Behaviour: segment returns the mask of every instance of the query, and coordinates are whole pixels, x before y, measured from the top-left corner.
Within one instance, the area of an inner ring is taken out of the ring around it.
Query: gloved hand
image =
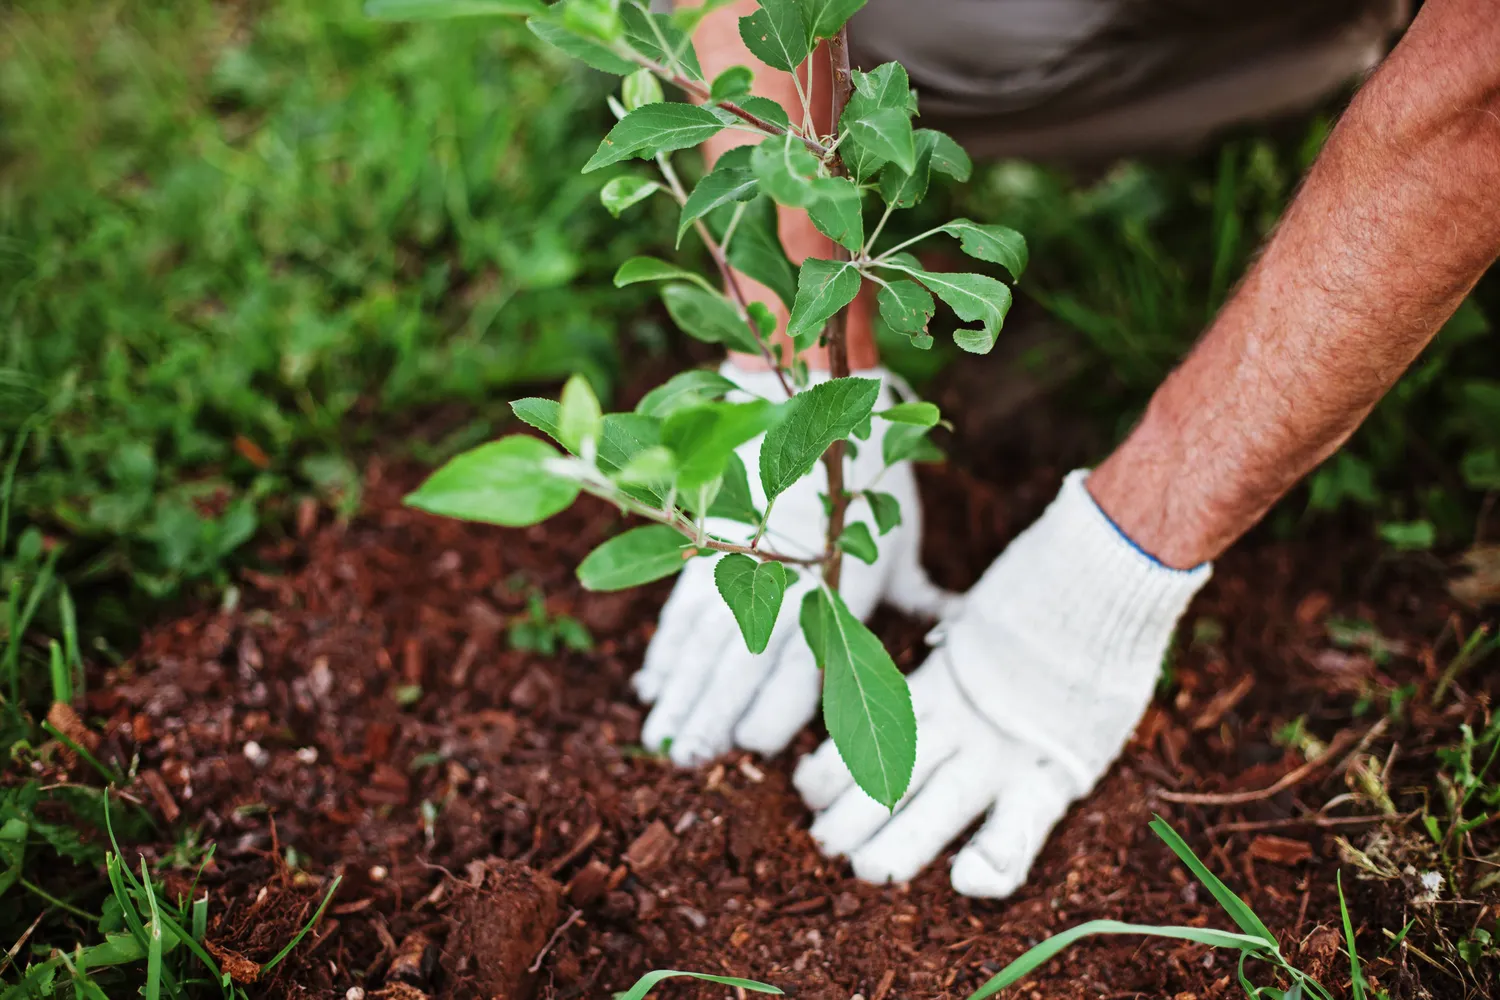
[[[909,792],[893,814],[857,788],[830,740],[799,762],[794,783],[817,816],[810,831],[826,855],[849,855],[857,876],[873,882],[904,881],[917,874],[975,819],[988,811],[989,819],[952,861],[951,884],[966,896],[1004,897],[1020,886],[1049,832],[1072,802],[1086,794],[1116,758],[1149,703],[1175,624],[1211,571],[1208,563],[1187,572],[1167,568],[1134,546],[1099,509],[1085,488],[1085,471],[1072,472],[1043,516],[1013,542],[930,638],[940,645],[909,679],[919,728],[916,762]]]
[[[715,558],[692,560],[682,573],[661,614],[659,626],[632,684],[643,701],[655,704],[643,726],[642,741],[648,749],[659,750],[670,741],[668,755],[677,765],[694,766],[737,746],[770,755],[781,751],[817,711],[822,678],[797,623],[803,595],[814,586],[814,570],[797,566],[798,580],[787,591],[771,638],[763,654],[751,654],[714,581]],[[882,599],[909,613],[936,618],[954,597],[931,584],[919,563],[921,513],[912,467],[903,461],[885,470],[880,442],[889,424],[876,418],[869,440],[855,442],[857,454],[846,462],[845,483],[851,491],[874,487],[898,498],[903,521],[884,536],[879,535],[866,500],[851,501],[847,518],[867,522],[878,544],[879,557],[873,566],[845,554],[840,591],[853,613],[865,620]],[[777,498],[763,545],[789,555],[815,557],[825,549],[826,516],[819,495],[827,492],[826,473],[822,464]],[[720,370],[748,394],[780,402],[786,398],[773,372],[745,372],[727,361]],[[758,477],[760,438],[739,448],[757,506],[764,510],[765,498]],[[744,524],[711,518],[708,529],[719,537],[747,543],[754,530]],[[876,411],[894,404],[888,371],[876,369],[855,374],[881,378],[885,384]]]

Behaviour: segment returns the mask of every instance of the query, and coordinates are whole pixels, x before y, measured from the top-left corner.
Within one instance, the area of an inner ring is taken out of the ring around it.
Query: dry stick
[[[1288,773],[1272,785],[1260,790],[1231,793],[1215,794],[1180,793],[1168,791],[1158,792],[1158,797],[1174,803],[1197,805],[1235,805],[1264,800],[1298,784],[1315,772],[1327,766],[1356,740],[1354,734],[1346,730],[1333,740],[1325,753]]]
[[[836,591],[839,587],[842,561],[837,542],[843,532],[848,502],[844,486],[844,471],[845,441],[839,440],[831,444],[823,458],[827,471],[830,511],[827,538],[825,580],[829,588]],[[827,44],[832,67],[832,127],[836,131],[852,90],[852,82],[847,31],[845,26]],[[835,314],[826,329],[830,377],[836,379],[850,375],[847,347],[847,324],[849,308],[847,304]],[[841,155],[835,154],[831,169],[835,176],[846,175]],[[835,261],[850,261],[850,252],[840,244],[835,243]]]
[[[540,970],[543,960],[564,932],[583,915],[581,910],[575,909],[566,920],[554,932],[526,971],[533,974]]]

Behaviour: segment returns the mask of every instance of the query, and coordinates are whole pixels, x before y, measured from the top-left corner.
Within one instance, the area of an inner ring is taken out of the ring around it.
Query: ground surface
[[[366,511],[347,525],[309,515],[295,538],[267,550],[265,572],[246,574],[234,609],[206,609],[151,631],[134,659],[93,686],[90,709],[111,719],[104,747],[160,777],[147,805],[180,812],[220,846],[206,878],[215,900],[209,940],[248,977],[308,918],[335,872],[345,877],[321,926],[251,995],[341,997],[354,985],[383,996],[601,997],[659,966],[751,976],[812,999],[962,996],[1036,941],[1092,917],[1228,927],[1221,912],[1146,828],[1154,811],[1169,819],[1280,936],[1286,955],[1342,993],[1349,977],[1337,940],[1336,835],[1361,843],[1371,826],[1328,819],[1369,814],[1369,802],[1347,796],[1321,817],[1307,817],[1346,789],[1351,748],[1384,753],[1399,734],[1402,761],[1426,761],[1455,718],[1415,717],[1370,734],[1385,702],[1356,719],[1350,709],[1362,697],[1435,676],[1433,646],[1455,609],[1436,561],[1388,558],[1368,543],[1333,537],[1296,545],[1255,538],[1227,556],[1189,615],[1168,687],[1119,763],[1092,796],[1071,811],[1016,897],[998,904],[956,897],[941,862],[908,886],[876,887],[855,881],[844,863],[821,858],[806,833],[809,816],[788,782],[795,753],[770,761],[739,754],[691,773],[639,752],[641,712],[628,687],[670,583],[623,594],[584,594],[571,567],[620,525],[612,508],[586,502],[532,530],[498,530],[437,519],[399,506],[420,470],[375,462],[367,467]],[[1067,466],[987,453],[971,422],[967,464],[924,469],[928,565],[944,585],[965,587],[1050,497]],[[1236,996],[1233,961],[1195,946],[1118,937],[1076,948],[1042,969],[1015,993],[1033,997]],[[1469,988],[1398,951],[1376,960],[1408,917],[1405,888],[1344,872],[1371,973],[1394,996],[1463,996]],[[510,648],[508,627],[527,616],[529,593],[544,593],[549,614],[575,616],[593,634],[594,650],[546,655]],[[1307,733],[1336,744],[1330,763],[1244,804],[1198,805],[1169,801],[1172,793],[1258,792],[1287,777],[1306,760],[1271,737],[1301,715]],[[883,612],[876,624],[904,670],[921,662],[923,625]],[[1373,623],[1385,639],[1378,651],[1333,642],[1328,625],[1339,618]],[[809,729],[794,749],[808,751],[820,736]]]

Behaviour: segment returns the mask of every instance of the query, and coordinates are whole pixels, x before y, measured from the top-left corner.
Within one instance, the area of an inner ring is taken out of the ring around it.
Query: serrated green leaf
[[[800,392],[780,408],[785,412],[780,421],[768,431],[760,452],[760,477],[767,499],[773,499],[810,471],[832,442],[845,439],[870,414],[879,395],[880,383],[878,379],[847,377],[826,381]]]
[[[755,74],[749,67],[737,65],[726,69],[716,76],[710,87],[710,100],[714,102],[735,101],[749,95]]]
[[[759,654],[765,651],[778,617],[787,587],[795,578],[781,563],[772,561],[760,562],[745,554],[730,554],[721,558],[715,568],[715,585],[736,619],[749,652]]]
[[[879,532],[882,536],[903,522],[899,502],[892,494],[865,489],[861,494],[869,504]]]
[[[941,462],[945,456],[928,438],[929,428],[905,424],[896,424],[888,428],[882,439],[882,459],[887,466],[903,461],[920,462]]]
[[[867,0],[803,0],[802,6],[804,22],[810,35],[814,38],[833,38],[850,18],[864,6]]]
[[[555,6],[544,13],[528,18],[527,27],[540,39],[594,69],[622,76],[630,74],[638,68],[636,64],[618,55],[605,45],[575,33],[563,24],[561,12]]]
[[[577,567],[577,577],[585,589],[592,591],[615,591],[648,583],[677,573],[698,551],[679,531],[664,525],[649,525],[632,529],[607,541],[592,551]]]
[[[460,454],[443,465],[403,501],[408,505],[442,516],[508,526],[525,526],[537,523],[568,507],[581,491],[578,482],[549,470],[545,464],[559,454],[548,444],[527,435],[511,435]]]
[[[824,672],[823,713],[828,732],[855,781],[868,795],[892,809],[909,786],[916,753],[916,722],[908,685],[878,638],[854,616],[837,593],[819,587],[805,596],[799,620],[815,659]]]
[[[891,330],[908,336],[925,334],[936,307],[933,296],[917,282],[906,279],[897,279],[883,284],[878,290],[876,298],[880,316]]]
[[[635,407],[635,412],[663,419],[678,408],[722,399],[728,393],[738,388],[735,383],[717,372],[705,369],[690,369],[674,376],[665,383],[649,391]]]
[[[677,409],[662,423],[661,442],[677,457],[679,489],[692,490],[721,476],[735,448],[772,427],[782,415],[782,408],[762,399],[741,403],[707,403]]]
[[[769,199],[762,197],[750,203],[737,228],[727,253],[730,264],[736,269],[771,289],[790,310],[795,298],[796,274],[777,235],[774,210]]]
[[[972,161],[966,152],[958,143],[945,133],[934,130],[919,130],[917,136],[925,134],[931,137],[929,141],[933,144],[931,169],[943,173],[961,183],[969,180],[972,172]]]
[[[610,130],[594,155],[583,168],[584,174],[634,156],[644,157],[697,145],[721,131],[725,124],[708,109],[695,105],[677,102],[648,104],[631,111]]]
[[[766,65],[788,72],[794,71],[807,57],[810,51],[810,39],[800,6],[795,0],[762,0],[760,9],[739,21],[740,35],[747,48]]]
[[[1001,265],[1009,271],[1013,279],[1018,279],[1028,263],[1028,251],[1024,237],[1017,231],[1004,226],[979,224],[967,219],[958,219],[938,228],[960,240],[963,251],[973,257]]]
[[[766,97],[755,95],[751,95],[732,102],[741,109],[750,113],[765,121],[769,122],[785,129],[790,128],[790,119],[786,111],[778,102]]]
[[[878,188],[883,200],[889,205],[903,209],[913,207],[925,197],[929,185],[931,164],[935,141],[930,134],[919,132],[914,135],[915,149],[914,170],[904,172],[898,164],[888,163],[879,171]]]
[[[762,519],[762,514],[755,505],[745,465],[737,454],[731,454],[724,471],[721,487],[707,514],[711,517],[723,518],[747,524],[758,525]]]
[[[678,71],[691,80],[702,81],[703,73],[689,36],[667,13],[648,13],[633,3],[621,4],[620,14],[625,36],[632,48],[656,63]],[[660,42],[664,39],[666,43],[665,49]]]
[[[669,262],[647,256],[638,256],[627,259],[616,272],[613,279],[615,287],[624,287],[631,284],[652,281],[668,281],[685,280],[693,283],[712,294],[717,294],[715,290],[703,277]]]
[[[600,202],[613,217],[618,218],[627,209],[661,189],[661,185],[654,181],[630,175],[612,178],[600,191]]]
[[[781,995],[782,991],[774,986],[747,979],[710,974],[675,970],[655,970],[644,975],[627,991],[615,995],[614,1000],[643,1000],[657,984],[669,977],[687,977],[762,993]]]
[[[637,413],[612,413],[603,415],[597,449],[597,464],[606,474],[616,475],[642,451],[660,444],[660,421],[653,417]],[[557,401],[541,398],[524,398],[511,403],[512,410],[520,420],[546,433],[561,445],[559,425],[560,406]],[[657,506],[661,506],[661,498],[649,493],[641,495]]]
[[[419,21],[480,16],[517,15],[527,16],[539,14],[546,9],[541,0],[367,0],[364,9],[366,16],[379,20],[400,21]]]
[[[882,411],[876,411],[873,415],[894,423],[908,424],[928,428],[935,426],[941,419],[940,409],[934,404],[926,401],[913,401],[896,404]]]
[[[623,106],[629,111],[649,104],[663,102],[665,98],[660,82],[650,70],[640,69],[624,78],[622,85],[621,98]]]
[[[850,139],[897,166],[906,173],[911,173],[916,168],[916,151],[913,131],[910,119],[905,111],[892,108],[875,107],[865,110],[856,116],[847,112],[843,117],[843,125],[849,132]]]
[[[852,263],[809,258],[803,262],[799,272],[797,292],[788,324],[788,333],[800,348],[807,346],[816,337],[830,317],[854,300],[859,291],[861,279],[857,268]]]
[[[838,549],[873,566],[878,558],[878,547],[866,523],[854,520],[847,525],[837,541]]]
[[[751,200],[757,195],[759,182],[752,170],[747,167],[727,166],[719,163],[714,170],[702,178],[683,204],[680,214],[677,241],[679,246],[682,237],[693,222],[722,205]]]
[[[559,404],[557,438],[570,452],[579,453],[584,451],[583,444],[585,440],[592,441],[596,450],[602,426],[602,411],[599,402],[587,380],[581,375],[575,374],[567,380],[562,391]]]
[[[954,272],[930,272],[903,265],[894,266],[915,278],[952,308],[963,321],[980,323],[978,329],[962,328],[954,332],[954,341],[961,348],[972,353],[984,354],[992,349],[1012,300],[1012,294],[1008,286],[997,279],[984,275]]]
[[[795,207],[805,207],[819,199],[820,195],[815,182],[820,179],[819,162],[800,140],[791,134],[787,133],[763,141],[755,147],[751,155],[751,166],[766,193],[780,204]]]
[[[667,491],[674,480],[676,468],[675,457],[671,451],[659,445],[646,448],[634,455],[615,476],[616,481],[623,485],[647,487],[659,493]]]
[[[563,25],[581,36],[589,37],[610,45],[619,42],[623,37],[619,0],[568,0],[560,5]]]
[[[815,197],[806,207],[811,221],[820,232],[852,252],[860,250],[863,243],[862,195],[860,190],[850,179],[829,177],[815,180],[813,186]]]
[[[747,353],[757,353],[759,347],[745,319],[741,318],[730,301],[721,294],[704,288],[686,284],[673,283],[662,287],[661,298],[673,321],[685,332],[699,340],[710,343],[722,343],[733,349]]]

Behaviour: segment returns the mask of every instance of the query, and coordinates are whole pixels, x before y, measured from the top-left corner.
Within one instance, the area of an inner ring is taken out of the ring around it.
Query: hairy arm
[[[1087,481],[1094,499],[1127,535],[1166,564],[1184,569],[1213,558],[1251,527],[1294,483],[1340,446],[1416,357],[1500,252],[1500,5],[1488,0],[1429,0],[1401,42],[1353,100],[1256,265],[1191,354],[1155,393],[1139,426]]]

